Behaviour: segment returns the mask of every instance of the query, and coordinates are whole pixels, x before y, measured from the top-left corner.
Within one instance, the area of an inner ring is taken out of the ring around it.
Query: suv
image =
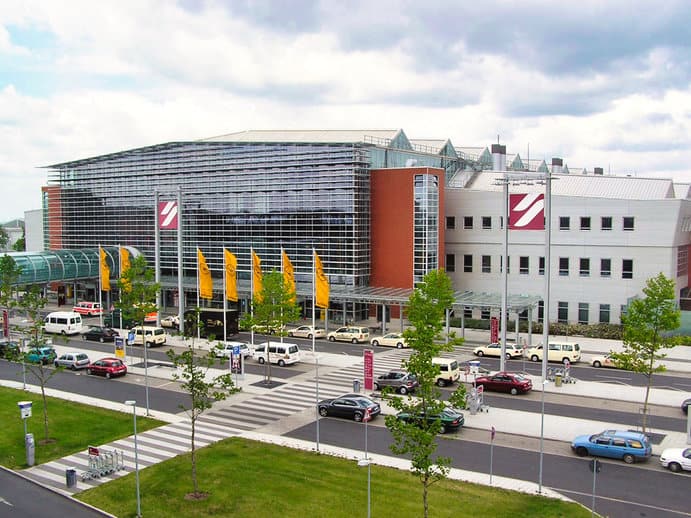
[[[368,341],[369,337],[369,328],[365,327],[346,326],[339,328],[335,331],[331,332],[327,335],[328,340],[332,342],[337,341],[345,341],[353,343],[363,343]]]
[[[68,352],[55,359],[53,363],[57,367],[61,366],[74,370],[85,368],[87,368],[90,362],[89,358],[85,353],[77,352]]]
[[[392,370],[387,373],[380,376],[374,381],[374,386],[375,390],[380,390],[384,387],[392,387],[397,392],[403,395],[414,391],[419,384],[416,376],[403,370]]]
[[[130,342],[131,344],[138,345],[146,345],[146,347],[150,347],[165,344],[167,339],[166,331],[161,327],[149,326],[145,326],[143,327],[138,327],[134,328],[129,331],[129,337],[135,337]]]

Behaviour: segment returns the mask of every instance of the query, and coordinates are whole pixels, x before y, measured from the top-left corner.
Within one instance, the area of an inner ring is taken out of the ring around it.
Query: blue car
[[[43,346],[36,348],[30,349],[26,354],[26,361],[30,363],[43,364],[47,364],[51,363],[55,360],[57,356],[56,352],[54,348],[50,346]]]
[[[652,450],[648,437],[641,433],[635,432],[615,430],[607,430],[598,434],[577,436],[573,441],[571,445],[572,450],[579,456],[585,456],[589,455],[621,459],[630,464],[640,460],[645,460],[651,456]]]

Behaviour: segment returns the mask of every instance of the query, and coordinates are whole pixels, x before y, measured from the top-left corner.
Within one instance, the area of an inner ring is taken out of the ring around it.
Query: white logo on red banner
[[[158,221],[160,230],[178,230],[178,207],[176,201],[169,201],[167,202],[159,202],[158,207]]]
[[[540,193],[531,193],[529,194],[511,194],[509,204],[510,208],[509,217],[509,230],[544,230],[544,194]]]

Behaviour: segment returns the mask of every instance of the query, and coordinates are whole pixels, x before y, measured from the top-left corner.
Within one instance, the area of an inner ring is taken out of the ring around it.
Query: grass
[[[142,514],[148,518],[176,516],[186,517],[250,516],[254,518],[269,517],[340,517],[365,516],[367,503],[367,470],[357,467],[353,461],[236,438],[231,438],[199,450],[197,464],[200,490],[209,494],[207,500],[186,500],[184,496],[192,491],[190,454],[182,455],[140,471],[140,483]],[[491,516],[495,518],[522,516],[545,518],[590,516],[590,511],[578,505],[541,497],[448,480],[444,480],[432,486],[429,497],[429,517]],[[372,516],[397,518],[422,515],[422,488],[418,479],[408,472],[372,465],[371,480]],[[133,473],[111,482],[78,494],[77,498],[122,518],[136,516],[135,479]]]
[[[133,431],[133,420],[131,414],[112,411],[55,398],[47,398],[48,406],[49,437],[55,441],[45,444],[40,443],[44,438],[43,413],[43,401],[40,394],[32,393],[0,386],[0,421],[3,425],[3,432],[0,436],[0,464],[11,469],[27,468],[24,440],[24,429],[17,402],[24,400],[32,401],[32,417],[28,419],[27,426],[28,432],[33,434],[36,443],[35,452],[35,463],[40,464],[78,452],[87,450],[88,445],[101,445],[131,435]],[[137,421],[137,429],[143,431],[165,424],[157,420],[138,416]]]

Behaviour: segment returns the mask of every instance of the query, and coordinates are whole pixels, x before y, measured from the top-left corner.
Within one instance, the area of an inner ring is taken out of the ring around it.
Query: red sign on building
[[[544,193],[530,193],[528,194],[511,194],[509,202],[509,230],[544,230],[545,226],[544,221]]]
[[[167,202],[159,202],[158,207],[158,222],[160,230],[178,230],[178,206],[176,201],[169,201]]]
[[[491,317],[490,324],[490,343],[499,343],[499,325],[497,317]]]
[[[364,389],[369,391],[373,390],[374,362],[374,355],[372,350],[367,349],[363,351],[364,361]]]

